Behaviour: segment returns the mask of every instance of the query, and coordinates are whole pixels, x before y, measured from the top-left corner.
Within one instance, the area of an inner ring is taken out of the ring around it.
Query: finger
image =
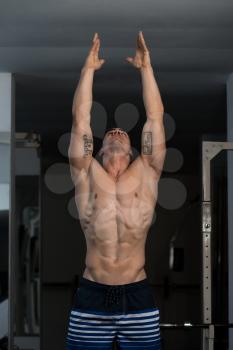
[[[94,43],[96,39],[98,36],[99,35],[95,32],[93,39],[93,43]]]
[[[100,69],[105,62],[105,60],[104,59],[100,59],[98,63],[98,65],[96,69]]]
[[[145,51],[149,51],[146,45],[145,40],[143,36],[143,34],[141,30],[139,33],[140,43],[141,43],[143,48]]]
[[[98,42],[99,40],[100,39],[96,38],[95,42],[94,42],[90,51],[91,51],[91,53],[95,54],[98,46]]]
[[[98,40],[98,34],[96,31],[93,38],[93,43],[91,49],[90,47],[90,52],[93,50],[95,50],[96,41]]]
[[[145,52],[149,51],[148,50],[146,46],[144,40],[143,42],[143,37],[142,39],[140,32],[141,34],[141,30],[138,35],[137,43],[138,49],[143,50]]]
[[[94,52],[95,56],[98,57],[98,54],[100,46],[100,39],[98,39],[95,47]]]
[[[141,40],[140,31],[139,32],[137,38],[137,42],[138,48],[142,49],[143,48]]]
[[[100,39],[97,40],[97,45],[96,50],[98,53],[100,46]]]
[[[127,57],[126,60],[131,63],[133,62],[133,58],[131,57]]]
[[[138,33],[137,40],[137,46],[140,50],[141,47],[140,42],[140,37]]]

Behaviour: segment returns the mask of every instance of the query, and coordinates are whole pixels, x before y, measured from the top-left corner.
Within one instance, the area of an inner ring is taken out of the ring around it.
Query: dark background
[[[183,165],[177,171],[163,172],[162,176],[180,180],[187,190],[186,200],[178,209],[169,210],[158,203],[156,210],[156,220],[149,231],[146,249],[146,269],[149,281],[154,287],[162,323],[185,322],[201,322],[201,218],[200,214],[201,186],[201,139],[226,140],[226,79],[233,69],[232,26],[233,5],[227,1],[200,1],[138,2],[120,1],[68,2],[56,1],[37,2],[21,1],[20,5],[15,1],[1,3],[0,20],[0,70],[14,72],[16,81],[16,132],[32,130],[41,135],[42,199],[41,255],[42,259],[41,282],[41,349],[64,349],[64,340],[72,295],[77,278],[83,273],[86,248],[84,236],[80,228],[79,221],[70,215],[67,206],[74,193],[73,189],[64,194],[53,193],[45,184],[44,175],[51,165],[58,163],[68,163],[68,158],[58,150],[58,140],[64,134],[70,132],[72,120],[71,111],[73,96],[81,70],[95,31],[99,33],[101,40],[100,57],[106,60],[105,65],[94,76],[93,100],[104,107],[104,111],[95,105],[92,115],[96,126],[101,119],[101,131],[96,138],[94,133],[94,155],[99,150],[105,127],[114,125],[117,107],[126,102],[136,106],[139,118],[129,132],[133,147],[139,152],[141,131],[146,118],[143,103],[140,73],[125,61],[125,57],[134,55],[137,32],[142,29],[151,54],[151,59],[156,79],[160,89],[165,111],[173,118],[176,127],[174,134],[167,142],[167,147],[175,147],[183,154]],[[165,349],[200,349],[200,332],[196,330],[189,331],[171,330],[162,332]],[[184,256],[184,267],[180,266],[180,271],[169,271],[169,240],[177,229],[179,233],[175,245]],[[226,309],[224,314],[218,317],[223,321],[226,316]],[[220,169],[226,164],[223,158]],[[158,195],[161,202],[163,193]]]

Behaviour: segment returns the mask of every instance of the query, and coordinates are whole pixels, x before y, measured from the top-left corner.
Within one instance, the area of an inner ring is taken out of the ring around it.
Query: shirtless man
[[[142,131],[141,144],[141,154],[131,162],[132,152],[130,139],[127,133],[119,128],[113,128],[105,134],[102,147],[98,154],[102,157],[102,165],[92,156],[93,150],[93,138],[90,123],[91,115],[93,78],[95,70],[101,69],[105,60],[98,57],[100,45],[100,39],[97,32],[94,36],[93,43],[81,73],[80,81],[75,92],[72,109],[73,121],[70,143],[68,150],[71,174],[75,187],[75,197],[80,219],[80,223],[86,239],[87,251],[85,263],[86,267],[75,295],[70,317],[67,338],[67,349],[96,349],[111,349],[114,336],[122,349],[132,345],[132,349],[160,349],[159,311],[151,288],[148,282],[144,267],[145,263],[145,244],[148,231],[152,221],[157,198],[158,183],[162,170],[166,151],[163,121],[164,109],[158,87],[155,80],[150,60],[150,55],[141,30],[137,38],[136,54],[134,58],[128,56],[126,60],[142,73],[143,97],[147,119]],[[89,327],[88,331],[84,329],[85,325]],[[111,327],[106,329],[106,322]]]

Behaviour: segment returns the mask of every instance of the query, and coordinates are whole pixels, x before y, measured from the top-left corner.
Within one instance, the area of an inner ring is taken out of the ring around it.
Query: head
[[[111,168],[116,168],[122,172],[127,168],[130,162],[132,156],[132,152],[130,139],[128,135],[125,131],[120,128],[113,128],[106,132],[104,137],[102,147],[99,152],[99,156],[103,156],[102,161],[103,159],[103,166],[107,171]]]

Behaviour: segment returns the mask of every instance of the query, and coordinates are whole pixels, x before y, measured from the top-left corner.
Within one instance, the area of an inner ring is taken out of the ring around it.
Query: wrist
[[[83,66],[81,70],[82,72],[91,71],[89,72],[93,72],[96,70],[94,68],[86,66]]]
[[[153,70],[153,68],[151,64],[148,64],[150,65],[140,67],[140,71],[142,72],[145,71],[149,71]]]

